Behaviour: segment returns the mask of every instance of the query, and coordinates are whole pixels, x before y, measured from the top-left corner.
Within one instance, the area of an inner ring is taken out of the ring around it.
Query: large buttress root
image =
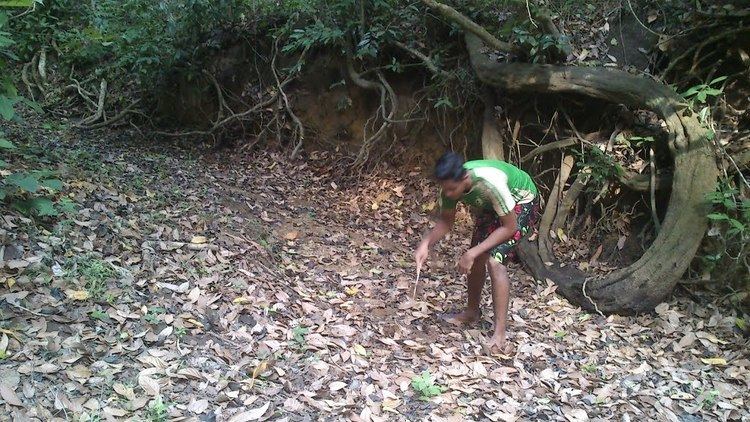
[[[675,162],[671,196],[661,230],[651,246],[638,261],[599,280],[571,266],[560,267],[546,239],[550,233],[541,233],[537,242],[524,241],[519,246],[519,255],[536,278],[553,280],[559,287],[557,291],[573,302],[587,309],[596,309],[606,313],[631,313],[651,310],[670,293],[688,266],[698,247],[707,227],[707,209],[706,194],[714,190],[717,174],[714,157],[705,138],[705,132],[693,115],[684,114],[677,95],[665,85],[621,71],[609,69],[540,65],[521,63],[500,63],[490,60],[484,52],[482,40],[468,32],[466,40],[474,69],[482,82],[509,91],[551,93],[575,93],[636,107],[651,109],[663,118],[667,126],[669,147]]]

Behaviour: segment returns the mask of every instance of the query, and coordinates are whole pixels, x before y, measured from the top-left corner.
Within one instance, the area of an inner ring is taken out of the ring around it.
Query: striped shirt
[[[508,163],[497,160],[475,160],[466,162],[464,166],[471,178],[472,186],[471,190],[458,200],[452,200],[441,193],[440,198],[440,204],[441,210],[448,210],[455,209],[457,203],[462,202],[476,210],[493,211],[499,216],[507,215],[517,204],[529,203],[538,195],[538,191],[530,176],[522,170]]]

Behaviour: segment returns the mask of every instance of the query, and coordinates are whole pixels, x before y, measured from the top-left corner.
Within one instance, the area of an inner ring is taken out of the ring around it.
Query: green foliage
[[[92,255],[78,256],[66,261],[63,268],[65,278],[77,280],[82,280],[85,284],[86,289],[91,297],[97,300],[104,299],[106,294],[108,281],[119,276],[119,272],[110,263]]]
[[[68,200],[55,201],[53,196],[62,190],[63,184],[51,170],[35,170],[33,171],[18,171],[4,174],[0,182],[0,201],[10,201],[14,208],[25,215],[41,217],[52,217],[72,210],[72,204]],[[16,60],[15,54],[9,49],[16,43],[10,38],[10,33],[4,30],[8,26],[9,18],[5,11],[0,10],[0,119],[11,120],[15,118],[14,106],[21,98],[18,94],[13,83],[9,60]],[[5,138],[0,131],[0,156],[5,158],[18,151],[17,145]],[[0,158],[0,168],[8,167],[8,162]]]
[[[627,139],[618,140],[619,143],[627,146],[632,147],[634,143],[636,147],[641,147],[645,145],[650,145],[654,143],[655,139],[651,136],[644,137],[638,136],[633,136]]]
[[[306,336],[309,332],[309,328],[304,326],[300,325],[293,328],[292,333],[293,337],[293,341],[296,347],[303,350],[306,346]]]
[[[18,102],[19,98],[17,91],[13,83],[9,62],[17,58],[10,49],[15,43],[7,29],[8,27],[9,17],[6,12],[0,9],[0,119],[11,120],[14,116],[14,105]]]
[[[435,383],[435,381],[432,375],[429,371],[423,371],[421,375],[413,378],[411,381],[411,386],[420,397],[421,400],[428,400],[433,397],[439,395],[443,392],[443,388]]]
[[[26,216],[47,217],[56,217],[62,214],[72,213],[75,209],[74,205],[68,198],[60,197],[63,186],[63,182],[57,178],[56,173],[50,170],[35,170],[31,171],[19,171],[13,172],[0,179],[0,201],[9,201],[12,207]],[[5,151],[5,153],[13,152],[17,149],[13,143],[0,137],[0,152]],[[8,165],[5,161],[0,160],[0,168]]]
[[[219,47],[222,30],[240,22],[254,2],[239,0],[189,0],[185,1],[167,0],[156,3],[144,0],[103,0],[95,2],[82,2],[74,0],[58,0],[47,2],[35,12],[14,23],[18,44],[18,55],[28,61],[39,49],[55,46],[60,64],[83,71],[93,71],[98,75],[114,81],[121,77],[125,81],[135,81],[148,87],[159,81],[164,74],[176,70],[196,72],[203,68],[206,53]]]
[[[750,231],[750,198],[742,197],[741,192],[726,180],[721,180],[717,186],[716,191],[710,194],[707,199],[712,205],[712,212],[707,215],[711,225],[707,238],[707,245],[699,256],[703,274],[712,273],[714,277],[729,282],[728,286],[736,291],[729,297],[733,300],[740,301],[750,297]]]
[[[514,27],[512,31],[515,41],[527,52],[532,63],[551,63],[555,54],[565,48],[565,41],[564,37],[559,38],[537,31],[531,31],[523,27]]]
[[[722,94],[723,90],[721,87],[717,88],[716,85],[728,78],[725,75],[714,79],[706,84],[699,84],[691,87],[681,94],[684,98],[688,100],[691,107],[695,106],[695,103],[702,104],[706,103],[707,99],[710,97],[716,97]]]
[[[590,168],[590,182],[587,189],[591,191],[598,191],[607,182],[618,178],[625,172],[614,156],[608,155],[603,151],[596,147],[592,147],[583,150],[578,153],[579,160],[578,161],[581,168]]]
[[[159,397],[152,401],[149,406],[147,412],[147,417],[150,422],[166,422],[168,419],[168,407],[163,401],[161,397]]]
[[[41,0],[0,0],[0,7],[32,7],[36,3],[41,3]]]

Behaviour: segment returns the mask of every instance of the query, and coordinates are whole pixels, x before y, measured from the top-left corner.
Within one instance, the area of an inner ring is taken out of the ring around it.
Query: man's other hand
[[[470,249],[462,255],[457,264],[459,271],[464,274],[469,274],[476,258],[476,256],[472,250]]]

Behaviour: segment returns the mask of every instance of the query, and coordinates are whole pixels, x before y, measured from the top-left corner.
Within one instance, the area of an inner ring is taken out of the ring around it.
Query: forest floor
[[[84,135],[46,125],[46,129],[8,128],[5,135],[21,146],[24,156],[10,166],[55,168],[64,182],[64,193],[79,207],[73,214],[50,221],[28,220],[3,204],[0,241],[0,420],[187,420],[218,421],[350,419],[355,420],[639,420],[747,420],[750,416],[750,359],[746,340],[735,329],[734,311],[714,306],[715,298],[677,294],[653,313],[632,317],[602,316],[585,312],[557,295],[553,284],[532,279],[520,266],[512,266],[509,340],[514,350],[510,356],[487,356],[481,343],[491,332],[491,310],[486,286],[483,308],[485,320],[473,330],[444,324],[437,315],[464,305],[464,283],[453,265],[468,244],[470,220],[461,213],[458,230],[437,248],[423,274],[418,301],[407,301],[416,276],[411,251],[429,225],[436,191],[420,168],[398,169],[368,177],[356,188],[344,188],[331,176],[333,160],[322,152],[292,163],[282,153],[225,151],[196,152],[165,145],[144,143],[137,133]]]

